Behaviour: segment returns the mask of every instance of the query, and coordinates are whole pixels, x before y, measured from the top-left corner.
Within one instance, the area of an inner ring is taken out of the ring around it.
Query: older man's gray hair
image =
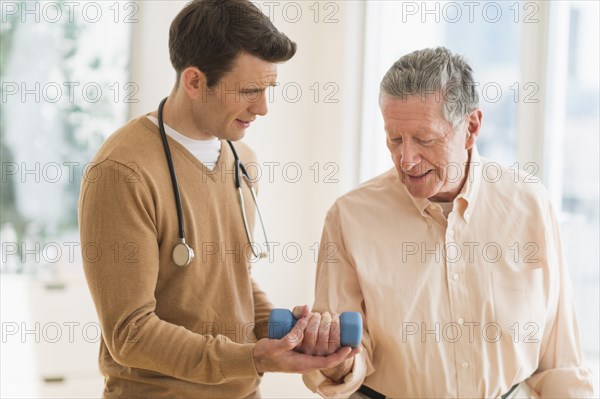
[[[415,51],[402,57],[396,61],[383,78],[380,88],[381,94],[405,100],[409,96],[422,96],[428,94],[435,94],[444,101],[444,117],[456,130],[460,128],[466,120],[466,116],[479,106],[479,98],[476,90],[471,68],[463,57],[454,53],[443,47],[439,47]]]

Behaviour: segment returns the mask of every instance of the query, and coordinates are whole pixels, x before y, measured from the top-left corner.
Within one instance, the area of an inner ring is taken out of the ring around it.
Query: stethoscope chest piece
[[[184,267],[188,266],[194,258],[194,252],[192,248],[188,246],[185,242],[181,242],[174,247],[172,254],[172,258],[174,262],[177,266]]]

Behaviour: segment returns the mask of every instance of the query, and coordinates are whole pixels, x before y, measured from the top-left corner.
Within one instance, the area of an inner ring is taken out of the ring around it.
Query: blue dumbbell
[[[345,312],[340,315],[340,336],[341,346],[348,346],[355,348],[359,346],[362,338],[362,318],[359,312]],[[297,321],[290,310],[286,309],[273,309],[270,314],[268,322],[268,332],[269,338],[276,339],[280,339],[287,335],[295,325]]]

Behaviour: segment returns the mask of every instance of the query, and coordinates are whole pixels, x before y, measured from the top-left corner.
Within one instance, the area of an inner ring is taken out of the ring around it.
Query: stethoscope
[[[269,255],[269,249],[267,236],[255,193],[248,173],[244,165],[240,160],[236,151],[231,141],[226,140],[233,154],[235,166],[235,186],[237,189],[245,231],[253,256],[260,259],[265,258]],[[158,122],[171,177],[177,212],[180,242],[174,248],[172,254],[172,259],[177,266],[184,267],[190,264],[194,258],[194,250],[186,243],[185,238],[183,215],[181,198],[176,175],[166,134],[163,121],[163,108],[168,96],[160,103],[158,111]],[[266,247],[266,251],[256,251],[252,241],[247,220],[241,182],[242,178],[246,183],[249,188],[255,205],[262,229]]]

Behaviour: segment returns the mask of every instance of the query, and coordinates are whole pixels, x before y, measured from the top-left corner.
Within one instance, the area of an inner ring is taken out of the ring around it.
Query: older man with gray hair
[[[365,183],[336,201],[326,217],[318,265],[314,311],[360,311],[364,320],[362,353],[334,368],[311,372],[303,377],[307,386],[324,397],[425,397],[429,398],[586,397],[594,396],[590,371],[583,366],[570,282],[561,247],[558,224],[548,196],[540,184],[479,156],[476,143],[483,122],[471,68],[464,59],[444,48],[418,50],[399,59],[386,74],[381,84],[380,103],[388,145],[395,168]]]

